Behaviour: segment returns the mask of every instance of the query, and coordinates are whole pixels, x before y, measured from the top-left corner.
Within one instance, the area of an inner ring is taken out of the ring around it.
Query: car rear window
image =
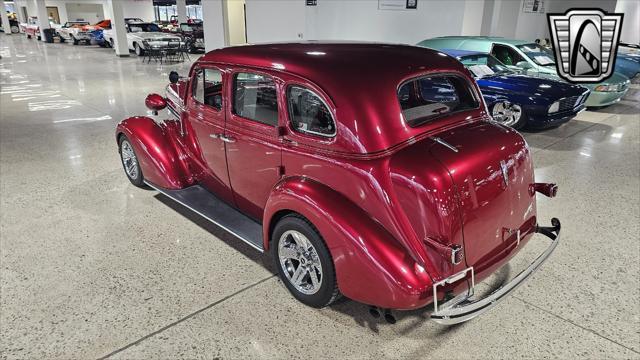
[[[417,126],[448,114],[478,108],[479,104],[478,100],[474,97],[472,88],[466,80],[458,76],[452,75],[437,75],[422,77],[410,80],[404,83],[398,90],[398,99],[400,103],[404,120],[411,126]]]

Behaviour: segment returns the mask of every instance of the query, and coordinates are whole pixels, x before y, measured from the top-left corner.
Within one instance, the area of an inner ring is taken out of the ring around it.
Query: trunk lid
[[[462,223],[465,260],[468,266],[474,266],[476,274],[500,262],[529,234],[535,231],[536,220],[535,195],[530,189],[534,181],[532,164],[528,147],[524,139],[516,130],[483,121],[466,124],[436,135],[442,142],[434,142],[429,151],[448,171],[456,190],[459,211]],[[456,148],[457,152],[449,148],[447,144]]]

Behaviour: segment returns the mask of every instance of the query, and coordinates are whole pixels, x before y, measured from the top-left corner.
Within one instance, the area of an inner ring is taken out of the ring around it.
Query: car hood
[[[591,84],[593,83],[583,84],[581,85],[592,90],[598,85],[621,84],[629,81],[628,77],[618,72],[614,71],[611,77],[606,80],[599,83]],[[551,73],[541,73],[528,71],[526,75],[533,77],[549,79],[557,80],[563,82],[564,82],[557,74],[557,72]]]
[[[511,74],[507,75],[503,75],[487,76],[477,80],[478,85],[480,86],[483,92],[491,92],[505,94],[517,93],[545,97],[552,99],[579,95],[585,92],[587,89],[579,85],[564,82],[545,77],[535,77],[517,74]]]

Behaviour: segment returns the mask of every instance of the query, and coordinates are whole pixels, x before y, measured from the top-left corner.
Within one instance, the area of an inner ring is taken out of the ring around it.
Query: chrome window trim
[[[297,129],[292,126],[291,127],[293,131],[303,133],[315,135],[327,138],[334,138],[337,134],[337,125],[333,114],[331,109],[322,97],[314,91],[305,86],[296,84],[292,84],[287,86],[285,93],[285,97],[287,102],[287,109],[288,121],[290,125],[292,125],[292,116],[290,112],[289,105],[289,89],[296,87],[302,89],[311,93],[321,100],[322,103],[326,108],[331,117],[331,122],[332,120],[334,126],[334,130],[332,134],[321,133],[313,131]]]

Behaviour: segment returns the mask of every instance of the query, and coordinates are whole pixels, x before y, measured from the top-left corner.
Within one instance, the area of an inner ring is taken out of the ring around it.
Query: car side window
[[[405,82],[398,90],[397,96],[401,107],[403,116],[406,122],[411,126],[418,126],[422,124],[452,113],[479,108],[479,103],[476,99],[473,94],[472,86],[465,80],[459,76],[451,75],[433,75],[418,78]]]
[[[331,136],[335,135],[336,131],[335,123],[327,106],[317,94],[306,88],[299,86],[290,86],[287,91],[287,99],[289,115],[292,126],[295,131],[325,136]]]
[[[233,94],[233,114],[265,124],[273,126],[277,126],[278,120],[277,92],[274,80],[268,76],[259,74],[241,72],[234,75]]]
[[[219,111],[222,107],[222,75],[220,71],[216,69],[202,69],[198,70],[194,79],[192,91],[193,97],[196,101],[202,104],[213,108]]]
[[[499,60],[506,65],[515,65],[519,62],[524,61],[521,55],[520,55],[513,49],[507,46],[498,44],[494,44],[491,53],[493,55]]]

